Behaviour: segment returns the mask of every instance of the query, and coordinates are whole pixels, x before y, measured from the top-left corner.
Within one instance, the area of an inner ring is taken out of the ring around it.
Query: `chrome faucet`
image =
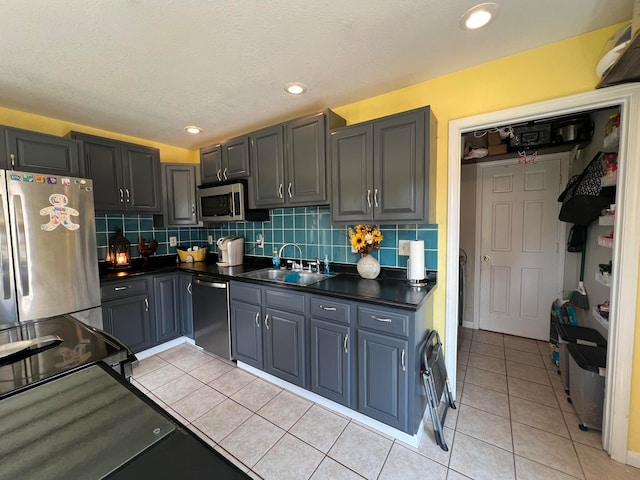
[[[303,257],[301,248],[298,244],[294,243],[285,243],[280,249],[278,255],[281,260],[282,258],[282,254],[286,246],[293,246],[297,248],[299,252],[300,256],[300,263],[299,265],[294,262],[291,269],[296,270],[303,269]]]

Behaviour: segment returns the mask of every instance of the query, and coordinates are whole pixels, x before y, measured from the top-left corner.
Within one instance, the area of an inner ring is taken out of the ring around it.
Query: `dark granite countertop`
[[[292,285],[245,278],[241,274],[259,269],[270,267],[270,259],[266,257],[245,257],[244,265],[233,267],[217,267],[215,254],[210,254],[205,262],[185,263],[176,263],[176,256],[151,257],[148,263],[135,260],[131,268],[120,272],[109,271],[101,264],[101,282],[105,283],[148,274],[168,273],[176,271],[191,273],[229,280],[236,280],[268,286],[274,286],[358,301],[364,301],[386,306],[415,310],[421,306],[436,285],[436,272],[430,272],[427,285],[422,287],[412,287],[404,280],[405,270],[383,267],[378,278],[374,280],[362,279],[357,273],[354,266],[336,264],[333,268],[337,275],[307,286]]]

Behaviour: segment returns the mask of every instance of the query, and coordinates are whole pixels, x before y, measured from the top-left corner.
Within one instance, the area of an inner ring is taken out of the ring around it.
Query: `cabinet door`
[[[249,159],[249,141],[248,136],[243,136],[225,142],[222,146],[222,179],[225,180],[249,177],[250,170]]]
[[[301,119],[287,123],[285,128],[287,177],[285,190],[287,202],[292,205],[316,205],[327,203],[327,197],[326,178],[327,174],[326,149],[326,120],[324,114],[318,114],[311,117]]]
[[[202,183],[218,182],[222,180],[222,150],[221,145],[215,145],[200,150],[200,162],[202,179]]]
[[[305,332],[305,316],[273,309],[265,309],[264,329],[265,333],[265,361],[264,368],[266,372],[299,386],[307,388]]]
[[[178,293],[180,310],[181,334],[193,339],[194,338],[193,317],[192,292],[192,276],[189,274],[181,274],[179,277],[179,289]]]
[[[311,358],[310,362],[311,370],[311,390],[316,393],[348,407],[352,407],[351,382],[351,364],[354,350],[351,345],[350,329],[346,326],[311,318]]]
[[[107,332],[112,334],[126,345],[135,353],[151,347],[153,343],[151,324],[151,319],[148,295],[144,294],[104,302],[102,307],[104,327]]]
[[[95,210],[99,212],[123,212],[125,208],[124,185],[124,180],[121,162],[121,151],[119,142],[99,137],[72,132],[71,137],[82,141],[84,150],[84,159],[86,175],[93,180]]]
[[[343,222],[358,222],[371,220],[373,211],[373,170],[372,166],[373,154],[373,128],[371,124],[366,124],[343,128],[331,133],[332,165],[332,194],[331,211],[332,221]]]
[[[253,206],[266,208],[282,206],[285,202],[283,143],[283,127],[279,125],[250,134],[250,152],[252,174],[250,178],[251,191],[253,195]]]
[[[82,144],[75,140],[25,130],[6,128],[5,137],[8,162],[10,167],[16,170],[55,175],[65,175],[77,177],[85,176],[84,168],[81,164]]]
[[[362,330],[358,330],[358,410],[364,414],[403,431],[407,431],[408,367],[407,363],[408,341]]]
[[[164,194],[166,198],[164,206],[164,214],[166,222],[165,226],[179,226],[190,225],[195,226],[200,225],[197,215],[196,191],[197,165],[183,164],[163,164],[162,169],[164,184]]]
[[[159,151],[154,148],[130,144],[123,144],[122,151],[123,164],[125,176],[125,202],[127,212],[160,212],[161,208],[160,183],[160,164]]]
[[[257,368],[263,369],[262,317],[261,319],[261,307],[240,302],[233,301],[231,305],[232,356],[235,359],[246,363]]]
[[[422,221],[425,217],[425,184],[428,180],[425,175],[425,110],[419,110],[396,115],[384,120],[374,122],[373,144],[374,158],[374,193],[373,197],[374,207],[374,221]]]
[[[181,327],[179,314],[178,279],[178,275],[173,274],[167,275],[156,275],[153,279],[153,291],[156,338],[158,344],[162,343],[180,336]]]

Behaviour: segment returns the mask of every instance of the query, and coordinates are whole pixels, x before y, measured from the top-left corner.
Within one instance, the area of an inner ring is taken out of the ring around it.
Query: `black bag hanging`
[[[587,227],[582,225],[573,225],[570,230],[567,243],[567,252],[582,252],[584,244],[586,239],[587,231]]]
[[[601,179],[605,174],[603,160],[605,153],[598,152],[581,174],[573,176],[569,181],[565,189],[557,199],[562,204],[558,220],[578,225],[587,226],[598,218],[602,210],[615,202],[615,187],[602,187]]]

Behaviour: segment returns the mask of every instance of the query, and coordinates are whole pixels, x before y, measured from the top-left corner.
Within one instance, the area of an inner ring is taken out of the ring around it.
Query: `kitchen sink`
[[[270,282],[287,284],[287,283],[304,286],[319,282],[331,277],[335,276],[335,274],[327,275],[320,273],[296,270],[296,271],[281,269],[276,269],[268,268],[266,269],[258,270],[241,274],[239,276],[246,278],[261,280]],[[298,274],[299,278],[295,281],[286,282],[285,277],[290,274]]]

